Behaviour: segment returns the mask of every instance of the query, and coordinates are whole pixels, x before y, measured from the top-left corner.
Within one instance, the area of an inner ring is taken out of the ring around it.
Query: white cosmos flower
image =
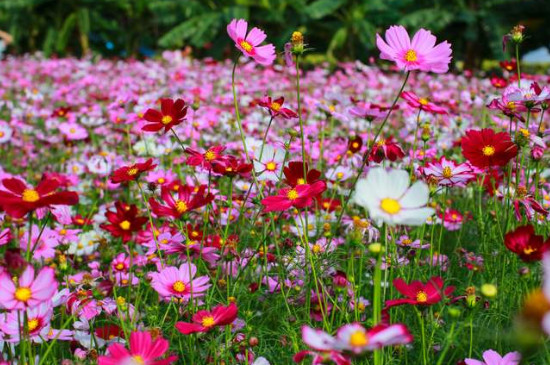
[[[425,223],[427,218],[434,213],[434,209],[426,207],[429,197],[429,190],[427,186],[424,182],[418,181],[409,187],[409,172],[402,170],[391,170],[389,172],[382,168],[374,168],[369,171],[366,179],[360,179],[357,183],[354,195],[354,202],[368,210],[371,218],[378,221],[382,221],[390,225],[421,225]]]
[[[254,168],[259,176],[256,178],[261,181],[268,180],[274,181],[278,181],[281,174],[283,168],[283,164],[285,157],[285,151],[281,149],[275,148],[270,145],[265,145],[263,151],[258,152],[258,160],[253,160]]]

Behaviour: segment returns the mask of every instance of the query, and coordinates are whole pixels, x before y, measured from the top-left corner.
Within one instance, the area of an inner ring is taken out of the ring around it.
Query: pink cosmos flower
[[[470,166],[466,163],[458,164],[452,160],[449,160],[443,156],[437,161],[433,161],[427,164],[423,171],[424,175],[432,178],[436,180],[438,185],[443,186],[458,186],[462,187],[475,177],[475,175]]]
[[[36,278],[34,268],[29,264],[23,273],[19,278],[16,285],[8,273],[4,272],[0,274],[0,305],[8,310],[17,309],[33,308],[43,302],[50,301],[57,289],[57,282],[55,279],[55,271],[49,267],[44,267],[38,274]]]
[[[251,29],[247,36],[248,24],[246,20],[242,19],[237,20],[233,19],[227,27],[227,31],[229,35],[235,42],[235,46],[247,57],[251,57],[258,63],[265,66],[268,66],[272,64],[276,57],[275,48],[271,43],[263,46],[259,46],[266,38],[265,32],[255,27]]]
[[[465,359],[466,365],[518,365],[521,359],[521,355],[517,352],[511,352],[502,357],[496,351],[492,350],[488,350],[483,353],[483,361],[472,359]]]
[[[74,123],[66,122],[68,123],[63,123],[59,125],[59,129],[63,134],[67,140],[82,140],[88,138],[88,133],[86,129],[78,124]]]
[[[38,307],[32,308],[26,310],[27,318],[27,326],[29,333],[28,332],[30,339],[34,342],[42,342],[41,336],[44,339],[50,331],[50,323],[53,311],[51,303],[41,303]],[[0,324],[4,333],[10,335],[10,342],[19,342],[21,330],[20,325],[22,317],[20,312],[14,310],[7,313],[4,321]]]
[[[108,356],[100,356],[98,360],[98,365],[116,365],[129,364],[152,365],[167,365],[175,362],[179,358],[176,356],[169,356],[159,360],[158,358],[163,356],[169,350],[169,342],[165,339],[161,337],[154,340],[149,332],[131,332],[129,342],[130,346],[129,350],[119,343],[113,343],[107,348]]]
[[[444,73],[448,71],[452,53],[451,46],[446,40],[435,47],[436,37],[429,31],[424,29],[420,29],[411,40],[406,30],[403,26],[392,26],[385,32],[385,40],[377,33],[377,46],[381,52],[380,57],[385,60],[394,61],[399,69],[409,71],[418,70],[427,72]]]
[[[202,310],[198,311],[192,318],[193,323],[178,322],[174,325],[178,331],[186,335],[199,332],[207,332],[215,327],[228,325],[234,322],[237,317],[238,309],[234,302],[227,306],[222,306],[220,305],[213,308],[212,311]]]
[[[358,354],[367,351],[372,351],[386,346],[406,344],[412,342],[413,338],[406,327],[402,324],[386,325],[379,325],[371,329],[366,329],[358,323],[346,324],[338,330],[336,336],[337,346],[341,349]]]
[[[166,267],[157,273],[150,273],[152,280],[151,286],[159,293],[159,295],[166,299],[174,298],[187,299],[191,297],[191,295],[195,298],[204,295],[204,293],[210,286],[208,276],[202,276],[194,279],[197,270],[195,265],[190,263],[183,263],[179,268],[172,266]]]
[[[302,340],[315,351],[303,351],[295,355],[294,360],[297,362],[302,361],[306,355],[313,355],[314,359],[313,364],[324,364],[323,359],[329,359],[339,365],[352,364],[348,359],[340,353],[345,352],[359,354],[368,351],[372,351],[386,346],[406,344],[412,342],[413,338],[406,327],[402,324],[386,325],[379,325],[371,329],[366,329],[358,323],[353,323],[342,326],[334,337],[323,331],[314,329],[307,326],[302,327]]]
[[[447,111],[443,108],[442,108],[431,102],[426,98],[417,96],[414,92],[402,92],[401,97],[406,100],[408,105],[414,108],[417,108],[423,111],[439,114],[447,114]]]

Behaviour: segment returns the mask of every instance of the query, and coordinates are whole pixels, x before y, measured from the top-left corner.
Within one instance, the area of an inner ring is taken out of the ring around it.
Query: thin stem
[[[349,192],[342,206],[342,208],[338,216],[335,227],[339,227],[344,213],[355,189],[356,184],[364,170],[367,163],[371,148],[375,145],[377,140],[390,116],[408,80],[410,75],[410,71],[407,71],[405,78],[401,87],[393,102],[390,107],[388,113],[384,119],[376,133],[372,142],[367,148],[363,157],[362,164],[358,172],[353,181]]]

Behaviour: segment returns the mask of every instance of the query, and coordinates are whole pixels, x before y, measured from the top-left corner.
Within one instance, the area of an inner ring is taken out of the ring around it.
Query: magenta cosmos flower
[[[174,298],[187,299],[191,297],[198,297],[204,295],[204,293],[210,286],[208,276],[202,276],[194,279],[197,270],[195,264],[183,263],[179,268],[172,266],[166,267],[157,273],[151,273],[152,281],[151,286],[158,292],[161,297],[168,299]]]
[[[419,70],[427,72],[444,73],[448,71],[452,52],[450,44],[445,41],[435,46],[436,38],[430,31],[424,29],[420,29],[411,40],[406,30],[403,26],[392,26],[385,32],[385,40],[377,33],[377,46],[381,52],[380,57],[385,60],[394,61],[399,69],[408,71]]]
[[[43,302],[49,301],[57,291],[57,282],[55,279],[55,273],[53,269],[49,267],[44,267],[38,274],[36,278],[34,268],[29,264],[23,273],[18,279],[16,284],[12,279],[9,274],[5,272],[0,275],[0,305],[9,310],[18,309],[33,308]]]
[[[169,342],[165,339],[161,337],[154,340],[149,332],[132,332],[129,339],[130,349],[126,349],[121,343],[113,343],[107,348],[108,356],[100,356],[98,360],[98,365],[120,365],[124,364],[149,365],[167,365],[174,362],[179,358],[176,356],[171,356],[161,359],[157,359],[164,355],[169,350]]]
[[[234,322],[237,317],[238,312],[238,308],[235,303],[232,303],[228,306],[224,306],[220,305],[213,308],[212,311],[200,310],[192,316],[193,323],[182,322],[178,322],[174,325],[178,331],[186,335],[199,332],[207,332],[215,327],[228,325]]]
[[[247,57],[251,57],[258,63],[265,66],[268,66],[272,64],[276,57],[275,48],[271,43],[263,46],[259,46],[266,38],[265,32],[255,27],[251,29],[247,36],[248,24],[246,20],[242,19],[237,20],[233,19],[227,27],[227,31],[229,35],[235,42],[235,46]]]

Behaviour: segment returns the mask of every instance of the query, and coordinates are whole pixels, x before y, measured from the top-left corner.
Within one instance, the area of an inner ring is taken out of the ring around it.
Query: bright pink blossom
[[[258,63],[265,66],[268,66],[272,64],[276,57],[275,48],[271,43],[263,46],[259,46],[266,38],[266,33],[254,26],[247,35],[248,24],[246,20],[242,19],[237,20],[233,19],[227,27],[227,31],[232,40],[235,41],[235,46],[247,57],[251,57]]]
[[[394,61],[399,69],[409,71],[418,70],[427,72],[444,73],[448,71],[452,53],[451,46],[446,40],[436,46],[436,37],[429,31],[424,29],[420,29],[411,40],[406,30],[403,26],[392,26],[385,32],[385,41],[378,33],[376,43],[381,53],[380,57],[385,60]]]

